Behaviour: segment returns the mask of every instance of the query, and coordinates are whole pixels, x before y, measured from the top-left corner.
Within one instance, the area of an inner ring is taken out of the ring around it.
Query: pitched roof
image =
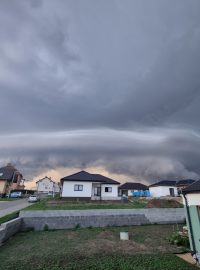
[[[61,181],[77,181],[94,182],[110,184],[120,184],[120,183],[114,180],[99,174],[92,174],[85,171],[81,171],[79,172],[62,178]]]
[[[199,180],[197,181],[196,181],[184,189],[183,188],[182,193],[187,194],[188,193],[192,193],[199,192],[200,190],[200,180]]]
[[[50,181],[51,182],[56,183],[50,178],[52,177],[48,177],[47,176],[43,177],[43,178],[38,180],[38,181],[35,182],[37,183],[43,181],[45,179],[49,179]]]
[[[189,185],[195,182],[196,182],[196,180],[190,179],[183,179],[185,180],[180,180],[176,182],[176,186]]]
[[[19,175],[19,174],[21,175],[18,171],[12,164],[8,163],[5,167],[0,168],[0,180],[3,180],[12,181],[13,177],[17,174]]]
[[[164,186],[176,186],[176,181],[168,180],[163,180],[161,181],[160,181],[151,185],[149,185],[149,187]]]
[[[148,190],[148,187],[145,185],[141,183],[129,182],[127,182],[123,184],[119,187],[119,189],[126,190]]]

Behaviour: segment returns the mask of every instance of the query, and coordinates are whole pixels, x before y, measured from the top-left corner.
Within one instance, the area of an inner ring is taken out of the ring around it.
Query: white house
[[[79,172],[69,176],[67,176],[61,179],[62,190],[62,194],[61,197],[70,200],[119,200],[120,198],[118,195],[118,187],[120,183],[116,181],[102,175],[98,174],[92,174],[85,171],[81,171]]]
[[[58,193],[60,192],[60,188],[58,183],[54,182],[50,177],[45,176],[45,177],[37,181],[36,182],[36,188],[38,193],[48,193],[50,192],[54,193]]]
[[[131,182],[127,182],[123,184],[119,187],[119,193],[122,197],[123,195],[128,196],[133,196],[133,193],[136,192],[140,193],[140,192],[142,193],[146,191],[148,191],[148,187],[145,185],[141,183]]]
[[[170,196],[177,196],[178,194],[177,188],[176,185],[176,181],[172,181],[165,180],[158,182],[149,186],[150,195],[153,197]]]

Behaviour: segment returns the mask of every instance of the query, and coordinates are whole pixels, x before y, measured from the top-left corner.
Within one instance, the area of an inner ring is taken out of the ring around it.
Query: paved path
[[[193,259],[193,256],[192,258],[191,253],[186,253],[184,254],[177,254],[177,256],[184,260],[193,265],[195,265],[195,266],[200,268],[200,266],[198,263],[197,265],[195,259]]]
[[[29,204],[27,200],[27,198],[25,199],[20,199],[12,201],[0,201],[0,217],[7,215],[13,212],[18,211],[28,206]]]

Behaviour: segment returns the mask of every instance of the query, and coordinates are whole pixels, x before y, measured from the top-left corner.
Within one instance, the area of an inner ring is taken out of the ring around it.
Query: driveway
[[[0,201],[0,217],[7,215],[13,212],[18,211],[28,206],[29,204],[27,200],[27,198],[25,199],[19,199],[12,201]]]

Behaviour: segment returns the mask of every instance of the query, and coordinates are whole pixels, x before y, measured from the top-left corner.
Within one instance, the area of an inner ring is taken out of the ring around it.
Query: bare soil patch
[[[177,200],[169,199],[159,199],[155,198],[151,200],[145,205],[145,208],[179,208],[184,206],[179,202]]]

